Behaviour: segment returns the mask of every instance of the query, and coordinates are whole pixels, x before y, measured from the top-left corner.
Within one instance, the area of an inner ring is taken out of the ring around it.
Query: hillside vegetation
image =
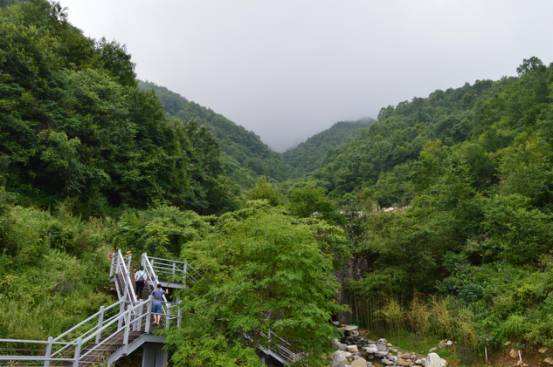
[[[242,186],[251,186],[257,176],[263,175],[275,180],[281,180],[288,176],[288,170],[280,156],[263,143],[257,135],[236,124],[225,117],[195,103],[165,88],[149,82],[140,82],[141,89],[155,92],[168,115],[175,117],[185,122],[193,122],[208,129],[212,134],[224,153],[222,161],[225,174]]]
[[[517,69],[518,77],[507,77],[497,81],[481,81],[455,89],[434,92],[427,98],[418,98],[382,109],[376,122],[358,137],[335,153],[316,175],[327,189],[348,208],[350,235],[352,240],[353,262],[346,288],[357,319],[372,328],[410,329],[414,332],[452,338],[481,353],[483,345],[500,347],[508,341],[530,346],[553,345],[553,326],[551,319],[553,244],[553,66],[545,66],[538,58],[529,58]]]
[[[534,57],[523,60],[515,76],[477,82],[384,108],[373,123],[340,123],[284,155],[294,167],[298,179],[277,183],[287,178],[285,163],[255,136],[227,119],[161,87],[137,82],[130,56],[118,43],[89,39],[69,23],[64,8],[44,0],[0,1],[0,132],[0,302],[8,311],[0,314],[0,337],[39,338],[57,334],[113,300],[107,277],[108,253],[114,249],[189,260],[202,276],[182,293],[186,324],[166,332],[174,366],[261,366],[254,349],[243,338],[244,333],[271,328],[307,354],[304,365],[321,367],[337,332],[329,321],[334,316],[349,317],[376,334],[453,339],[464,364],[480,357],[485,346],[491,353],[508,346],[530,349],[553,345],[553,79],[553,68]]]
[[[117,247],[137,255],[144,251],[154,256],[189,259],[202,276],[194,286],[180,295],[185,301],[186,327],[167,331],[174,366],[261,366],[254,347],[242,336],[255,330],[274,330],[309,354],[304,363],[319,367],[336,331],[325,321],[340,308],[335,300],[338,284],[332,271],[338,248],[344,248],[344,231],[322,219],[306,219],[293,215],[267,178],[259,180],[247,202],[225,175],[224,160],[229,160],[252,176],[278,169],[279,160],[258,138],[212,112],[187,102],[176,118],[166,114],[156,94],[139,88],[131,58],[119,43],[88,39],[68,22],[64,8],[44,0],[3,2],[0,12],[0,300],[6,312],[0,313],[0,337],[42,339],[56,335],[115,300],[108,281],[108,253]],[[221,144],[232,145],[245,159],[221,155]],[[265,186],[279,198],[273,203],[263,194]]]
[[[329,152],[333,151],[342,145],[348,142],[358,134],[360,130],[369,126],[374,120],[370,118],[366,118],[355,121],[343,121],[335,123],[333,126],[309,138],[304,142],[295,147],[284,152],[282,156],[284,160],[291,168],[293,177],[301,177],[307,175],[320,168]]]

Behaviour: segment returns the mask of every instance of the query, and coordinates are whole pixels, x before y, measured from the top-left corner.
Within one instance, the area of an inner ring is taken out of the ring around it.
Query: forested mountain
[[[140,89],[154,91],[160,100],[167,114],[180,119],[185,122],[194,122],[201,126],[207,127],[212,133],[225,155],[223,160],[225,172],[236,181],[242,185],[251,185],[257,176],[263,175],[279,181],[288,175],[287,168],[278,154],[274,152],[265,144],[260,139],[256,134],[236,124],[225,117],[183,97],[178,94],[167,89],[149,82],[140,82]]]
[[[353,295],[354,312],[362,323],[374,328],[391,326],[452,338],[473,351],[485,346],[501,348],[505,343],[517,341],[523,345],[536,346],[551,343],[553,339],[551,319],[551,280],[553,276],[553,111],[553,65],[545,66],[538,58],[525,59],[517,71],[518,77],[506,77],[498,81],[481,81],[459,88],[433,92],[429,97],[415,99],[382,109],[376,122],[358,137],[335,152],[317,174],[326,187],[347,209],[352,236],[353,276],[345,288]]]
[[[299,350],[306,351],[309,366],[322,366],[335,330],[328,321],[332,313],[340,309],[335,299],[338,285],[333,272],[333,245],[344,245],[343,231],[320,220],[305,220],[290,214],[283,206],[272,206],[262,195],[247,203],[234,197],[236,185],[229,184],[221,162],[220,145],[226,149],[226,160],[252,177],[260,173],[280,179],[282,161],[255,136],[205,108],[178,98],[175,109],[166,114],[155,93],[139,89],[130,55],[116,42],[90,40],[68,22],[66,12],[59,4],[41,0],[1,2],[0,13],[0,302],[6,312],[0,313],[0,338],[46,339],[49,334],[55,336],[115,301],[108,282],[109,255],[116,247],[137,255],[146,250],[151,255],[176,259],[185,256],[201,273],[201,279],[177,296],[184,300],[185,326],[168,330],[167,343],[175,366],[228,366],[261,367],[255,348],[243,336],[255,330],[274,330],[284,337],[296,339]],[[2,344],[0,355],[22,351]],[[168,109],[171,103],[161,96]],[[272,187],[267,178],[260,181]]]
[[[0,157],[6,188],[45,205],[51,205],[62,200],[70,200],[86,214],[96,214],[106,208],[124,206],[145,207],[155,202],[164,202],[204,212],[220,210],[227,197],[219,177],[222,172],[218,145],[206,129],[193,122],[186,123],[166,117],[156,96],[138,89],[130,57],[119,44],[105,40],[95,41],[84,37],[80,31],[67,22],[65,12],[60,6],[38,1],[22,2],[1,9],[0,38]]]
[[[553,343],[553,67],[534,57],[524,60],[514,76],[495,81],[480,81],[383,108],[375,122],[340,123],[285,154],[299,179],[276,183],[287,176],[286,164],[254,135],[229,120],[166,89],[137,81],[130,55],[116,42],[90,40],[68,22],[64,8],[44,0],[0,1],[0,302],[7,311],[0,314],[0,338],[39,338],[56,335],[113,300],[107,280],[108,254],[115,249],[190,261],[199,274],[195,282],[179,293],[186,322],[179,328],[170,328],[166,335],[174,366],[261,366],[255,350],[242,336],[256,330],[273,330],[292,341],[304,354],[303,366],[322,367],[338,332],[328,320],[349,305],[352,319],[375,334],[393,337],[411,333],[413,341],[452,339],[460,360],[451,365],[468,366],[470,357],[481,358],[482,350],[500,352],[505,348],[526,348],[525,355]],[[238,193],[228,177],[246,187],[263,174],[252,186]]]
[[[329,152],[348,142],[359,133],[360,130],[369,126],[374,120],[371,118],[365,118],[355,121],[343,121],[335,123],[333,126],[309,138],[304,142],[295,147],[290,149],[283,153],[284,161],[292,168],[294,177],[300,177],[308,174],[321,167],[326,157]]]

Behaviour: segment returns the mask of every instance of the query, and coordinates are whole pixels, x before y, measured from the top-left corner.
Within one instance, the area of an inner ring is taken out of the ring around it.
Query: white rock
[[[446,367],[447,365],[447,361],[443,359],[436,353],[430,353],[426,358],[424,366],[427,367]]]
[[[351,363],[351,367],[368,367],[368,363],[367,362],[364,358],[358,357]]]
[[[386,339],[379,339],[376,345],[378,350],[381,351],[388,351],[388,349]]]
[[[378,348],[377,348],[376,344],[369,344],[368,346],[363,349],[369,354],[374,354],[378,352]]]
[[[333,354],[332,367],[346,367],[347,365],[347,359],[350,354],[351,356],[351,353],[343,351],[337,351]]]
[[[358,347],[357,345],[347,345],[346,348],[347,351],[353,353],[357,353],[359,352]]]

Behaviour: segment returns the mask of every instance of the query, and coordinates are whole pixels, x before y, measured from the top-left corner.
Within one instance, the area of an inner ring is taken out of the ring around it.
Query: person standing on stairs
[[[136,294],[139,299],[142,299],[142,296],[145,284],[147,277],[146,272],[142,269],[144,268],[140,268],[139,270],[135,272],[134,279],[135,277],[136,290]]]
[[[165,292],[162,287],[159,283],[154,291],[153,289],[152,295],[153,299],[152,308],[152,313],[154,317],[154,325],[159,326],[161,321],[163,296],[164,296]]]

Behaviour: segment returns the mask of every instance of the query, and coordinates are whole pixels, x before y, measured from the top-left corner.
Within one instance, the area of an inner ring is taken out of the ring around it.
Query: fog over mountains
[[[68,7],[69,20],[87,35],[97,38],[105,37],[125,44],[133,58],[139,78],[154,82],[212,109],[258,134],[271,148],[282,151],[331,126],[337,121],[350,121],[366,116],[376,117],[381,108],[417,96],[427,96],[432,90],[459,86],[477,79],[495,79],[512,74],[520,60],[533,54],[545,60],[553,59],[551,20],[553,2],[544,0],[532,1],[530,6],[523,6],[517,1],[432,1],[416,2],[405,0],[378,2],[358,0],[343,2],[312,0],[268,2],[199,0],[154,2],[142,0],[97,1],[61,0],[62,5]]]

